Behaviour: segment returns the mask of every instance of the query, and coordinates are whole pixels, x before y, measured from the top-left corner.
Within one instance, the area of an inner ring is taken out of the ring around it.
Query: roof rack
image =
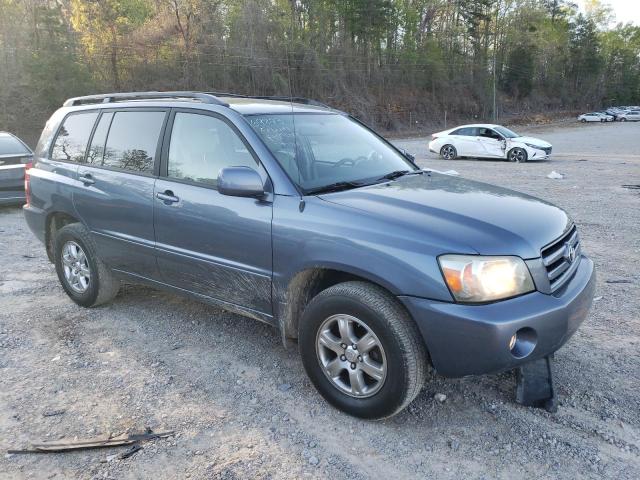
[[[333,108],[328,105],[313,99],[295,96],[257,96],[238,94],[219,92],[204,92],[218,97],[243,98],[252,99],[269,100],[284,101],[327,108]]]
[[[70,98],[64,102],[63,106],[74,106],[97,103],[112,103],[122,101],[164,99],[187,99],[199,101],[203,103],[227,106],[229,105],[217,98],[214,94],[198,92],[178,91],[158,92],[154,90],[149,92],[111,93]]]

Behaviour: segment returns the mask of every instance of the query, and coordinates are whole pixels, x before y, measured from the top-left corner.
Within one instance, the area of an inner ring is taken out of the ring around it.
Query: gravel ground
[[[89,311],[76,306],[64,294],[42,247],[29,231],[18,208],[0,208],[0,478],[219,478],[230,479],[261,478],[598,478],[635,479],[640,477],[640,327],[640,275],[631,267],[640,263],[640,194],[620,185],[640,183],[640,123],[538,129],[528,133],[551,140],[557,151],[552,161],[521,164],[474,160],[441,161],[426,153],[426,138],[396,141],[418,155],[420,164],[441,170],[454,169],[467,177],[495,183],[545,198],[569,210],[579,227],[586,251],[595,261],[599,275],[595,304],[584,326],[556,356],[556,382],[561,407],[556,415],[514,404],[514,375],[506,374],[451,380],[434,376],[407,410],[395,418],[377,423],[350,418],[325,404],[307,380],[295,349],[284,350],[275,330],[260,323],[191,301],[142,287],[128,286],[112,304]],[[123,448],[36,455],[7,455],[6,449],[26,446],[32,441],[80,438],[142,430],[146,427],[176,430],[176,437],[146,443],[141,451],[122,461],[112,456]],[[567,176],[562,181],[545,178],[551,169]]]

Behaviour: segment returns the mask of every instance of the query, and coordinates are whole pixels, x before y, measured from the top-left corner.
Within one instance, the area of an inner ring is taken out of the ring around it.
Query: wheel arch
[[[312,298],[322,291],[336,284],[351,281],[363,281],[380,287],[394,297],[399,293],[384,280],[348,266],[328,265],[309,267],[301,270],[294,274],[279,290],[276,287],[276,302],[277,322],[285,345],[288,340],[297,339],[299,320],[306,306]]]
[[[47,215],[45,222],[45,246],[47,255],[51,263],[53,263],[53,240],[57,231],[67,225],[73,223],[80,223],[79,219],[65,212],[52,212]]]

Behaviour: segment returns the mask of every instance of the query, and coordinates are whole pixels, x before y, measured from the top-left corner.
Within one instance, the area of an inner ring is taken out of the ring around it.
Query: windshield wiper
[[[378,181],[385,180],[393,180],[402,176],[409,175],[421,174],[424,172],[421,170],[397,170],[389,173],[377,179]]]
[[[317,187],[312,188],[305,191],[306,194],[313,194],[334,192],[338,191],[351,189],[369,185],[369,183],[348,181],[340,181],[334,183],[323,186]]]

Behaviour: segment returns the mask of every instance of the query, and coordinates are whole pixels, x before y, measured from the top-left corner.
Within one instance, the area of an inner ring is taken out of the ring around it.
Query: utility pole
[[[498,26],[498,19],[500,4],[500,0],[497,1],[496,8],[495,23],[494,30],[495,28],[494,38],[493,61],[493,110],[492,108],[493,116],[493,122],[497,124],[497,113],[496,90],[496,78],[497,74],[496,70],[497,48]]]

